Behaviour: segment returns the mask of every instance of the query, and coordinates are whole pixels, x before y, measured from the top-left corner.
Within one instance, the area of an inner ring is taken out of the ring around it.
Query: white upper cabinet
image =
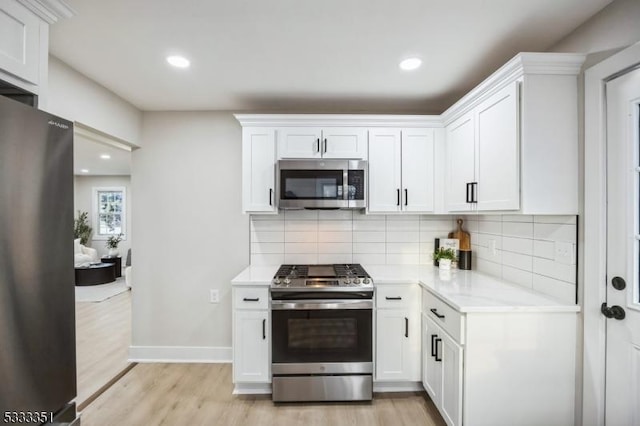
[[[578,121],[577,75],[584,60],[584,54],[520,53],[443,114],[446,130],[446,166],[445,205],[448,212],[481,211],[506,211],[525,214],[578,214]]]
[[[275,130],[271,128],[264,128],[248,127],[243,129],[243,145],[242,149],[243,163],[242,167],[243,175],[243,212],[277,213],[277,209],[275,181],[276,152],[275,148]]]
[[[285,127],[278,129],[278,157],[283,159],[306,158],[367,159],[367,129],[355,127],[331,127],[327,128],[313,127]]]
[[[62,0],[0,0],[0,79],[27,91],[39,95],[41,105],[43,102],[47,87],[48,69],[49,24],[53,24],[59,18],[72,16],[73,12]]]
[[[394,212],[434,212],[435,175],[435,152],[434,129],[425,128],[411,129],[378,128],[370,130],[369,137],[369,194],[368,211],[373,213]]]
[[[487,99],[471,111],[447,126],[447,205],[449,211],[486,210],[517,210],[519,206],[519,161],[518,106],[518,82],[513,82]]]

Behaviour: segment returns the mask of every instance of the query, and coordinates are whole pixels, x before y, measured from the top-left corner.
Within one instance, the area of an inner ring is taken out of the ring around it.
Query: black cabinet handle
[[[400,206],[400,189],[397,189],[397,206]]]
[[[324,153],[327,153],[327,140],[325,137],[324,142]]]
[[[445,317],[445,315],[442,315],[438,313],[436,308],[431,308],[430,311],[437,317],[441,319],[444,319]]]
[[[318,152],[319,154],[320,150],[320,138],[317,138],[316,152]]]
[[[408,204],[408,189],[405,188],[404,190],[405,192],[405,201],[404,205],[407,206]]]
[[[258,302],[259,300],[259,298],[243,298],[243,301],[248,302]]]
[[[273,205],[272,202],[273,189],[271,187],[269,190],[269,205],[271,206]]]
[[[262,326],[262,328],[263,340],[266,340],[266,319],[263,319]]]
[[[438,357],[438,342],[442,342],[442,339],[438,338],[437,338],[434,340],[435,344],[435,361],[440,362],[442,361],[442,358],[440,357]]]
[[[392,297],[386,296],[385,299],[388,300],[402,300],[402,297]]]
[[[432,357],[436,357],[435,345],[434,341],[437,336],[436,334],[432,334],[431,337],[431,355]]]
[[[406,338],[410,337],[408,335],[408,331],[409,321],[407,317],[405,317],[405,336]]]
[[[477,187],[478,183],[476,182],[472,182],[471,185],[472,192],[471,203],[477,203]]]
[[[471,203],[472,201],[471,197],[471,193],[470,189],[472,184],[471,182],[467,183],[466,184],[466,203]]]

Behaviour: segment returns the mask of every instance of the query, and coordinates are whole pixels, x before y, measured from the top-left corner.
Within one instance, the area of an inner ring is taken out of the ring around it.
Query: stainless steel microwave
[[[367,162],[362,160],[315,159],[311,160],[278,160],[277,176],[278,204],[280,209],[356,209],[365,208],[366,204],[367,182]]]

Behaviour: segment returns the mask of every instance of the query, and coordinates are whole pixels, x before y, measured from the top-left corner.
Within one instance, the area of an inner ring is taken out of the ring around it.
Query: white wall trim
[[[315,126],[320,127],[327,127],[331,126],[340,127],[426,127],[430,128],[437,127],[443,127],[442,118],[437,115],[373,115],[341,114],[234,114],[235,118],[240,122],[243,127],[251,126],[256,127],[274,126],[281,127]]]
[[[232,363],[232,347],[197,347],[175,346],[129,346],[129,362],[150,363]]]
[[[272,383],[238,383],[234,385],[233,395],[245,395],[268,394],[272,394]]]
[[[589,69],[585,73],[585,170],[584,199],[585,205],[584,234],[584,303],[583,400],[582,420],[584,425],[605,425],[605,367],[606,319],[600,312],[600,304],[606,300],[606,146],[605,81],[611,76],[640,62],[640,42],[622,51]]]

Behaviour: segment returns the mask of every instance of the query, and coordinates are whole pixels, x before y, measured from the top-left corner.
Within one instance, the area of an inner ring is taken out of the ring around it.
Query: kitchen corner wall
[[[252,215],[250,223],[251,231],[251,265],[276,265],[284,263],[351,263],[374,264],[431,264],[435,238],[442,238],[455,229],[458,216],[408,215],[366,215],[358,211],[284,211],[277,215]],[[465,221],[463,228],[471,234],[474,269],[561,299],[574,304],[576,289],[576,216],[475,215],[463,217]],[[557,259],[556,250],[569,254]]]

